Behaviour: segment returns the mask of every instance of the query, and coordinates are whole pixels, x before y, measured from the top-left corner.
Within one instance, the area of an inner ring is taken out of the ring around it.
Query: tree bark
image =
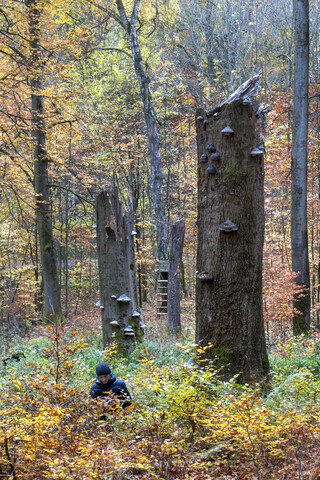
[[[60,289],[57,271],[57,263],[51,218],[48,165],[49,160],[46,148],[45,114],[44,99],[41,93],[43,86],[42,81],[43,69],[43,65],[40,40],[40,34],[41,8],[38,4],[37,0],[25,0],[28,16],[30,54],[29,67],[30,74],[29,79],[31,90],[32,135],[34,146],[34,185],[36,201],[36,218],[39,236],[40,255],[42,267],[42,272],[44,296],[45,301],[44,310],[45,318],[50,321],[58,321],[62,314],[61,310]]]
[[[150,89],[150,79],[145,71],[137,34],[137,24],[140,4],[140,0],[135,0],[130,19],[128,19],[122,0],[116,0],[117,7],[120,17],[120,22],[124,30],[131,49],[133,64],[140,88],[140,93],[143,106],[144,117],[147,131],[150,160],[151,170],[151,181],[152,197],[154,206],[157,238],[157,254],[159,260],[168,259],[167,221],[164,208],[162,189],[163,178],[160,145],[160,140],[157,125],[156,117]]]
[[[294,0],[295,59],[294,84],[293,113],[292,169],[291,206],[291,236],[292,258],[292,271],[298,273],[296,283],[305,288],[305,294],[296,296],[293,303],[294,308],[293,321],[293,334],[306,333],[310,328],[310,283],[308,249],[307,199],[307,167],[308,107],[309,103],[308,96],[309,74],[309,0]]]
[[[132,350],[135,340],[141,341],[142,334],[139,317],[132,316],[137,307],[137,295],[136,270],[134,252],[134,242],[132,233],[133,227],[133,213],[124,214],[118,196],[118,192],[115,187],[112,192],[103,191],[96,197],[97,237],[97,242],[99,273],[100,297],[104,346],[116,340],[118,344],[118,349],[124,353]],[[129,326],[133,327],[135,336],[126,335],[124,329]],[[126,295],[131,301],[123,302],[118,300],[121,295]],[[113,325],[109,322],[117,322],[119,325]]]
[[[177,221],[172,224],[171,241],[171,248],[169,254],[169,264],[168,287],[168,315],[167,324],[169,332],[174,335],[178,335],[181,330],[180,307],[180,275],[184,240],[185,230],[185,225],[182,219]]]
[[[201,347],[211,346],[203,352],[203,358],[213,361],[221,370],[222,378],[228,379],[238,374],[238,381],[262,380],[268,374],[269,370],[264,328],[262,300],[262,259],[264,228],[264,194],[263,190],[264,168],[264,159],[263,148],[254,151],[263,141],[261,126],[264,117],[258,118],[256,114],[258,107],[257,101],[249,101],[250,91],[253,96],[257,93],[257,78],[250,85],[247,81],[243,88],[207,115],[202,109],[197,112],[198,176],[198,241],[196,295],[196,341]],[[228,135],[222,132],[228,125],[234,131]]]

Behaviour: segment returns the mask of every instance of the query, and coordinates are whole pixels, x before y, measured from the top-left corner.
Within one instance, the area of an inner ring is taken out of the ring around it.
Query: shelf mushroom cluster
[[[119,296],[113,295],[110,297],[114,300],[115,300],[121,304],[127,304],[131,302],[131,298],[126,295],[127,294],[123,294]],[[132,313],[131,317],[136,320],[139,320],[140,326],[142,330],[144,334],[146,326],[142,320],[141,319],[141,313],[136,310]],[[127,325],[123,330],[124,335],[130,337],[134,337],[135,333],[134,329],[131,325]],[[117,320],[113,320],[108,323],[114,328],[118,328],[121,327],[121,326]],[[101,300],[96,301],[96,306],[102,309],[104,308],[103,304],[102,304]]]
[[[217,152],[216,147],[212,144],[207,144],[206,149],[210,154],[210,160],[213,162],[219,162],[221,158],[219,152]],[[260,145],[252,149],[250,153],[251,157],[257,157],[263,154],[265,150],[264,145]],[[233,136],[234,130],[228,125],[221,130],[222,135],[228,137]],[[213,165],[211,165],[206,168],[206,172],[209,174],[214,174],[218,173],[217,168]],[[200,157],[199,163],[208,163],[209,158],[207,154],[203,153]],[[203,116],[199,116],[197,120],[203,120]]]
[[[221,159],[220,155],[216,148],[214,144],[211,143],[206,146],[207,153],[203,153],[200,157],[199,163],[208,163],[208,153],[210,156],[210,160],[212,164],[206,167],[206,173],[210,175],[219,173],[216,166]],[[238,231],[239,227],[235,223],[230,220],[226,220],[219,225],[219,230],[225,233],[229,233]],[[251,149],[250,154],[251,157],[259,157],[264,154],[265,148],[263,144],[260,145]],[[201,281],[212,281],[213,279],[212,275],[207,272],[197,273],[197,279]],[[234,131],[228,124],[221,130],[221,134],[226,137],[233,137]],[[205,119],[201,115],[197,117],[197,121],[202,121]],[[243,100],[243,104],[251,103],[246,98]],[[204,125],[206,122],[204,120]],[[214,161],[216,165],[213,164]]]

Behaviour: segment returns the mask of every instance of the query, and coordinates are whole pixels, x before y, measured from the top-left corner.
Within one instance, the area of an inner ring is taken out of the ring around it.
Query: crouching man
[[[105,401],[104,405],[107,412],[116,411],[120,406],[124,409],[131,405],[131,396],[124,381],[117,379],[113,372],[111,370],[107,363],[101,362],[96,367],[96,372],[97,378],[94,384],[91,386],[89,394],[94,399],[98,398]]]

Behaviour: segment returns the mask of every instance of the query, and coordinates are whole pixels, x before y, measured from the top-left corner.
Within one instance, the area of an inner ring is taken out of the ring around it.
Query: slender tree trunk
[[[132,58],[135,71],[139,84],[142,103],[147,132],[151,169],[151,179],[152,197],[154,206],[157,237],[157,252],[159,260],[168,259],[167,232],[167,221],[165,213],[162,191],[163,179],[160,146],[160,141],[155,113],[150,90],[150,80],[145,71],[137,34],[137,23],[140,4],[140,0],[135,0],[130,20],[127,17],[122,0],[116,0],[121,23],[131,48]]]
[[[291,212],[291,235],[292,257],[292,270],[299,274],[295,282],[300,286],[305,287],[305,295],[295,297],[294,302],[293,329],[294,334],[306,333],[310,327],[310,284],[308,250],[307,200],[307,164],[308,106],[309,62],[309,0],[294,0],[295,59],[294,86],[293,115],[292,169]]]
[[[65,198],[65,211],[66,209],[65,218],[65,245],[64,249],[65,255],[64,254],[65,270],[65,315],[67,316],[69,308],[68,306],[69,298],[69,193],[67,190]]]
[[[207,115],[202,109],[197,113],[198,173],[198,237],[196,303],[196,340],[201,347],[210,346],[204,352],[203,357],[214,361],[221,370],[222,377],[227,379],[237,375],[239,381],[261,380],[269,373],[264,327],[262,297],[262,258],[264,231],[264,193],[263,189],[264,161],[263,147],[259,148],[263,140],[260,121],[256,114],[258,106],[256,101],[249,102],[246,96],[249,88],[244,88],[244,97],[234,94],[221,106]],[[231,131],[224,133],[225,127],[230,127]]]
[[[168,319],[167,323],[169,332],[174,335],[178,335],[181,330],[180,307],[180,277],[185,229],[185,225],[183,220],[178,220],[172,224],[171,241],[171,246],[169,256],[168,294]]]
[[[40,255],[42,267],[42,272],[45,306],[45,319],[52,321],[60,320],[61,314],[60,289],[58,280],[56,255],[54,244],[51,216],[49,188],[48,165],[48,157],[46,149],[46,143],[44,99],[41,93],[43,87],[42,82],[43,66],[40,39],[40,34],[41,8],[38,4],[37,0],[25,0],[28,13],[30,56],[30,75],[29,79],[31,90],[32,135],[34,146],[34,184],[36,200],[36,216],[39,235]]]

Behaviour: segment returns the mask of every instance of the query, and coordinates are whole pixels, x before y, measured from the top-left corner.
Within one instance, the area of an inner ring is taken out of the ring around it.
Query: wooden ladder
[[[157,283],[156,304],[157,316],[163,315],[167,315],[168,293],[168,280],[158,278]]]

